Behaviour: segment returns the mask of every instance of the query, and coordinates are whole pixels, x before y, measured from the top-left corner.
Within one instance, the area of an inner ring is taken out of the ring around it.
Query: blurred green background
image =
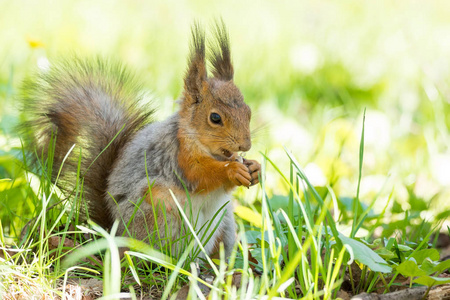
[[[254,147],[246,156],[260,158],[259,151],[265,152],[287,175],[289,168],[283,145],[294,153],[314,185],[320,188],[330,184],[338,197],[354,197],[358,179],[358,160],[363,112],[366,108],[364,167],[361,185],[361,201],[369,201],[378,196],[374,210],[382,210],[391,194],[400,219],[403,211],[415,207],[420,218],[430,220],[439,212],[443,218],[450,207],[450,120],[447,116],[450,112],[450,1],[160,1],[17,1],[0,1],[0,216],[4,225],[8,223],[8,216],[20,214],[28,207],[23,204],[27,196],[26,179],[16,159],[21,157],[20,140],[14,130],[19,117],[16,100],[21,81],[34,70],[46,67],[53,57],[73,53],[90,56],[99,54],[123,61],[140,75],[158,110],[157,118],[162,120],[178,108],[174,100],[180,96],[186,66],[191,23],[196,19],[208,27],[216,17],[223,17],[230,33],[235,71],[235,80],[253,111]],[[269,167],[266,178],[271,194],[286,194],[286,188]],[[237,191],[237,196],[245,203],[252,203],[261,192],[255,189]]]

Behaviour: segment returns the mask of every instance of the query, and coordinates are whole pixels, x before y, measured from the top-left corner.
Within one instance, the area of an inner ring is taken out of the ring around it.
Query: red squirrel
[[[149,237],[158,225],[159,239],[175,241],[180,238],[183,222],[171,194],[171,190],[187,215],[196,220],[198,235],[212,236],[204,246],[207,253],[213,252],[219,241],[223,241],[226,254],[231,253],[235,240],[235,225],[230,195],[236,186],[251,186],[258,183],[260,164],[254,160],[239,160],[238,152],[248,151],[251,147],[250,125],[251,111],[239,89],[233,81],[234,71],[231,59],[228,33],[223,22],[217,22],[213,30],[214,40],[206,56],[205,51],[205,31],[196,23],[192,28],[192,39],[187,71],[184,78],[184,89],[180,101],[180,109],[165,121],[151,122],[153,111],[144,101],[137,79],[120,64],[100,59],[92,60],[73,58],[57,62],[27,81],[23,95],[24,109],[27,119],[23,126],[32,134],[28,144],[40,155],[53,156],[53,169],[52,178],[54,182],[64,158],[72,146],[76,146],[64,164],[58,184],[63,191],[74,191],[78,175],[83,180],[83,196],[87,202],[87,214],[93,221],[106,228],[110,228],[114,220],[119,220],[118,234],[125,234],[152,243]],[[212,220],[217,211],[225,204],[225,214],[219,225],[220,215]],[[56,138],[54,153],[49,153],[48,145],[52,138]],[[211,64],[213,76],[208,76],[206,62],[207,58]],[[79,154],[81,149],[81,172],[77,174]],[[213,221],[207,232],[204,223]],[[186,206],[188,190],[190,204]]]

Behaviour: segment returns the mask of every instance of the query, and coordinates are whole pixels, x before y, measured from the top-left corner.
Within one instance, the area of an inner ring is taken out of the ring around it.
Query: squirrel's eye
[[[211,113],[210,118],[211,121],[216,124],[220,124],[221,122],[221,116],[219,114],[215,113]]]

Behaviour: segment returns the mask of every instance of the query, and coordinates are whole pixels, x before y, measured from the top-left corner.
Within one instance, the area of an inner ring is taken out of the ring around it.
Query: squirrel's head
[[[251,147],[250,131],[249,127],[251,116],[251,110],[245,102],[243,96],[232,80],[234,73],[231,59],[228,35],[223,21],[215,25],[215,42],[211,45],[208,58],[212,66],[213,77],[207,77],[205,50],[205,33],[196,23],[192,29],[192,38],[191,51],[188,68],[184,81],[184,89],[180,112],[180,128],[183,128],[183,134],[192,140],[200,142],[199,146],[217,159],[224,160],[230,159],[234,153],[241,151],[248,151]]]

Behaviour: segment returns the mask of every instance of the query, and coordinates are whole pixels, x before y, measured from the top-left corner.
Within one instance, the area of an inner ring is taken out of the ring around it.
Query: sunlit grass
[[[384,220],[384,215],[372,212],[373,204],[365,208],[359,200],[360,181],[357,186],[348,215],[332,214],[332,209],[337,210],[342,204],[343,199],[337,198],[331,186],[322,191],[313,186],[293,154],[285,151],[290,167],[288,173],[268,156],[262,155],[261,198],[259,208],[253,208],[255,215],[261,218],[248,223],[246,213],[239,220],[239,240],[231,257],[224,258],[223,247],[220,252],[220,260],[214,260],[205,253],[191,218],[184,213],[182,207],[178,205],[179,211],[194,239],[189,243],[188,239],[177,241],[184,244],[184,253],[172,253],[170,247],[157,250],[144,242],[127,237],[116,237],[117,221],[113,226],[110,233],[92,223],[87,226],[77,226],[77,231],[68,231],[69,226],[73,227],[79,219],[71,201],[63,206],[54,193],[55,189],[45,176],[41,176],[38,193],[33,196],[41,205],[25,233],[24,240],[14,251],[21,254],[13,256],[3,247],[2,286],[5,297],[11,297],[27,288],[27,282],[39,278],[30,288],[40,289],[37,293],[51,297],[67,293],[68,278],[94,278],[103,284],[103,296],[112,298],[127,297],[137,298],[136,288],[150,286],[157,288],[154,293],[166,300],[184,287],[188,287],[191,297],[203,299],[204,295],[198,284],[206,288],[210,297],[234,298],[238,295],[250,298],[265,296],[310,299],[334,299],[341,288],[348,270],[351,280],[359,283],[352,287],[353,294],[374,290],[377,282],[383,282],[383,288],[388,291],[401,271],[396,269],[401,262],[428,247],[430,236],[440,228],[436,226],[424,233],[420,232],[422,225],[416,226],[409,222],[416,217],[410,216],[402,227],[403,235],[397,239],[393,238],[377,244],[353,238],[363,227],[370,232]],[[265,179],[269,167],[286,186],[289,193],[278,198],[268,196],[268,187]],[[359,164],[361,178],[364,154],[364,125],[360,142]],[[194,251],[194,243],[199,246],[206,259],[199,261]],[[354,278],[350,269],[362,267],[361,278]],[[50,159],[43,159],[42,168],[46,171],[52,163]],[[350,226],[351,234],[341,234],[342,225]],[[419,233],[412,241],[406,233]],[[213,274],[212,281],[206,279],[204,274]],[[0,231],[0,239],[5,246],[4,234]],[[419,274],[412,273],[411,277],[420,280]],[[440,270],[450,264],[447,260]],[[120,257],[120,248],[126,249]],[[123,280],[131,277],[133,283]],[[71,242],[72,246],[66,246],[65,241]],[[61,242],[55,245],[54,238]],[[280,204],[283,197],[287,202]],[[75,189],[81,191],[81,185]],[[354,260],[359,263],[351,265]],[[220,217],[219,213],[212,218]]]

